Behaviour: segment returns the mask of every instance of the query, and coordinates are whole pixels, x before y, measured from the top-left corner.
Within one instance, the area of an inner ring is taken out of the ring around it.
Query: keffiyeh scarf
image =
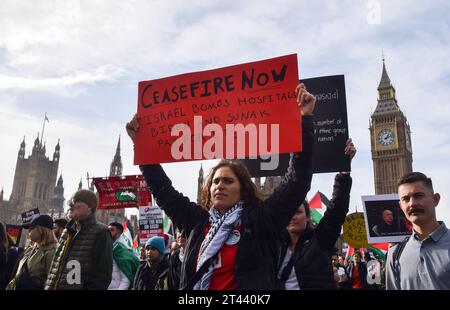
[[[200,247],[196,270],[197,272],[206,261],[220,251],[234,228],[240,224],[241,215],[243,208],[243,203],[239,202],[225,213],[226,214],[221,215],[218,210],[212,207],[209,211],[209,222],[211,226],[207,234]],[[217,262],[214,262],[203,275],[199,281],[194,286],[193,290],[208,290],[210,283],[212,274]]]

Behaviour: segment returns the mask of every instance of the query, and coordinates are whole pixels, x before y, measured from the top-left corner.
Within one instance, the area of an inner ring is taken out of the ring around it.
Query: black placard
[[[30,222],[36,217],[40,214],[38,207],[33,209],[29,210],[25,212],[21,213],[22,223],[25,224]]]
[[[350,171],[350,160],[348,156],[344,154],[345,143],[348,138],[348,126],[344,75],[336,75],[334,76],[329,76],[306,79],[302,80],[309,92],[315,95],[317,100],[314,112],[314,124],[316,140],[314,147],[313,162],[313,173],[321,173],[345,171]],[[285,174],[289,163],[289,154],[280,154],[279,163],[277,169],[269,170],[260,170],[261,162],[270,162],[271,159],[263,160],[259,158],[255,159],[243,159],[253,177],[279,176]]]

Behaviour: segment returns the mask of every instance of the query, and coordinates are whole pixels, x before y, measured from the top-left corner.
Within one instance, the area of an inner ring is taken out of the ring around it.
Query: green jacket
[[[16,290],[16,282],[24,272],[28,269],[28,273],[31,279],[36,285],[36,287],[43,289],[50,267],[56,248],[56,243],[46,245],[42,246],[38,246],[34,245],[27,247],[22,258],[19,263],[15,277],[9,282],[7,289]]]

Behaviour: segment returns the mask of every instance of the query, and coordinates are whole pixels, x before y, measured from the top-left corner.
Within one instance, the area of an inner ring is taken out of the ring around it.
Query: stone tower
[[[65,200],[64,195],[64,191],[62,175],[60,175],[59,179],[58,177],[57,185],[54,190],[53,199],[53,203],[52,216],[56,217],[61,218],[64,213],[64,202]]]
[[[21,213],[27,210],[35,208],[39,208],[40,212],[51,214],[53,193],[55,188],[59,162],[59,156],[60,149],[59,144],[55,147],[55,151],[53,155],[53,161],[46,156],[46,148],[39,139],[39,133],[33,145],[32,155],[25,159],[25,137],[22,142],[18,154],[12,190],[9,203],[13,206],[16,206],[18,212]]]
[[[412,156],[411,133],[409,124],[406,117],[400,109],[397,102],[396,95],[396,90],[392,84],[387,72],[384,57],[383,60],[382,76],[378,88],[378,100],[376,108],[371,116],[370,125],[371,146],[374,174],[375,195],[397,193],[397,182],[400,177],[407,173],[412,172]]]
[[[98,221],[102,222],[107,225],[112,222],[117,222],[122,223],[126,221],[125,213],[125,209],[115,209],[111,210],[97,210],[96,212]],[[115,154],[112,161],[110,165],[110,172],[109,176],[122,176],[122,164],[120,152],[120,135],[119,137]]]

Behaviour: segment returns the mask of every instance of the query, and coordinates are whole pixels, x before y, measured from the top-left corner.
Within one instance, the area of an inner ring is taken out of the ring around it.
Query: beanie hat
[[[73,203],[80,202],[86,203],[90,209],[91,207],[92,212],[95,212],[97,208],[98,202],[98,201],[97,197],[95,193],[89,190],[84,189],[80,189],[73,195],[71,199]]]
[[[145,245],[145,249],[146,249],[150,246],[157,249],[161,254],[162,255],[164,255],[165,250],[164,239],[163,237],[157,236],[153,236],[147,241]]]

